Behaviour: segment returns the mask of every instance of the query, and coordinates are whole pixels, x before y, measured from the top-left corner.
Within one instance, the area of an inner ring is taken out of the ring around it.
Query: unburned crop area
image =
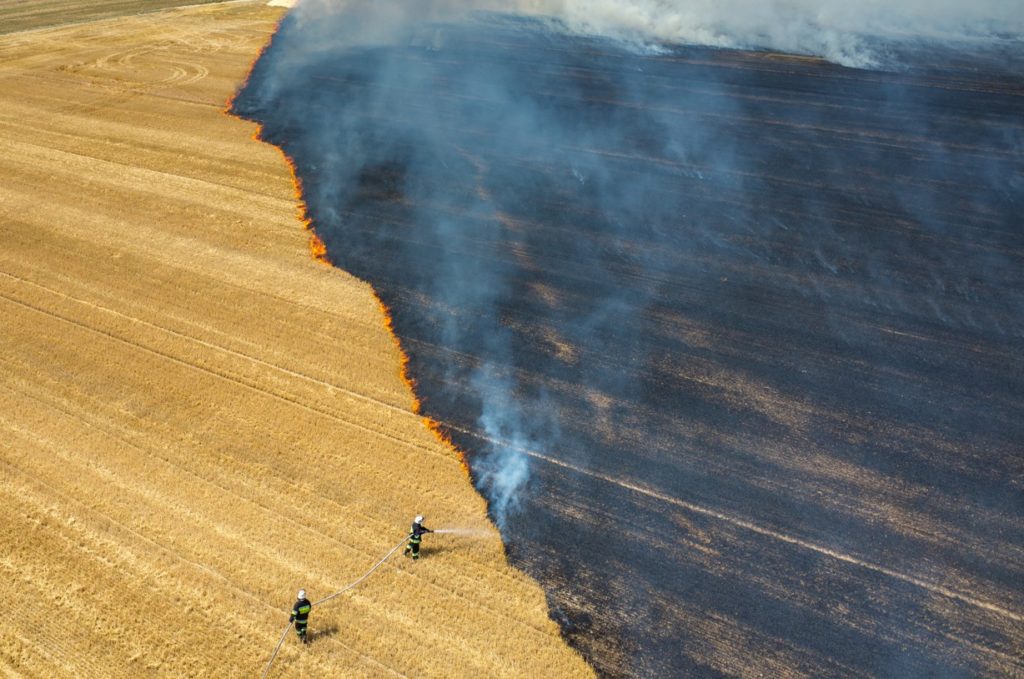
[[[0,668],[12,676],[253,676],[261,672],[288,619],[287,614],[299,586],[319,600],[355,580],[403,538],[413,514],[424,513],[431,528],[466,528],[470,533],[426,536],[423,559],[414,564],[396,556],[355,589],[313,610],[309,648],[287,638],[270,676],[587,676],[592,670],[562,642],[538,584],[507,565],[501,542],[453,452],[425,428],[399,372],[400,358],[370,286],[311,259],[288,168],[278,150],[253,138],[257,128],[222,112],[282,14],[259,3],[229,3],[169,10],[0,36],[0,422],[0,598],[8,612],[0,623]],[[82,19],[102,5],[124,13],[128,3],[48,3]],[[0,13],[6,20],[32,3],[3,3]],[[132,12],[162,3],[133,3]]]
[[[185,5],[210,4],[218,0],[94,0],[90,2],[83,2],[79,0],[0,0],[0,33],[10,33],[52,26],[78,23],[100,19],[157,11],[168,8]]]

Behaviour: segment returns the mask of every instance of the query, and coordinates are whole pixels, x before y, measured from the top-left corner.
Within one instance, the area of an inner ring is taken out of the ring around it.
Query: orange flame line
[[[310,231],[309,248],[311,256],[315,261],[328,266],[332,264],[328,256],[326,245],[316,232],[305,202],[302,183],[300,179],[293,159],[287,155],[281,147],[273,144],[268,144],[279,151],[289,171],[296,203],[297,218],[303,225],[304,229]],[[269,39],[261,48],[257,56],[250,64],[248,69],[239,86],[227,99],[221,113],[227,116],[238,119],[231,111],[238,96],[248,84],[256,65],[270,47],[278,33],[282,22],[287,14],[283,14],[277,21]],[[262,135],[263,129],[261,124],[255,123],[256,127],[252,135],[252,140],[267,143]]]
[[[378,305],[384,320],[384,324],[393,343],[400,356],[400,364],[399,371],[401,379],[409,389],[412,396],[412,401],[411,406],[412,412],[419,414],[421,411],[421,403],[416,395],[416,383],[409,373],[409,358],[402,347],[399,339],[394,330],[391,312],[385,303],[375,293],[374,297]]]
[[[391,311],[383,301],[375,293],[375,298],[383,316],[385,326],[400,356],[400,376],[412,395],[412,412],[422,415],[422,404],[416,395],[417,385],[415,381],[409,373],[409,358],[404,350],[394,329]],[[470,470],[465,452],[454,443],[442,424],[430,417],[425,416],[421,418],[424,425],[442,445],[453,453],[467,477],[470,477]]]
[[[248,84],[256,65],[271,46],[280,29],[282,23],[287,15],[286,11],[276,22],[268,40],[264,43],[256,57],[250,64],[243,78],[241,83],[234,92],[230,94],[225,102],[225,106],[222,112],[230,117],[235,117],[230,112],[233,107],[235,99]]]
[[[470,470],[465,451],[460,448],[452,441],[450,436],[437,421],[429,417],[424,417],[422,421],[429,431],[431,431],[438,440],[455,454],[458,461],[466,476],[470,477]]]
[[[263,129],[261,124],[255,123],[255,129],[252,135],[253,140],[267,144],[278,150],[289,170],[296,204],[296,217],[306,231],[310,232],[309,248],[312,258],[323,265],[334,267],[333,262],[329,259],[327,245],[317,234],[304,197],[304,188],[293,159],[280,147],[265,140],[262,135]],[[421,403],[416,394],[416,383],[409,373],[409,359],[394,329],[391,311],[374,292],[374,297],[378,304],[383,317],[385,326],[399,354],[400,360],[399,374],[402,381],[408,387],[411,398],[412,413],[421,414]],[[450,436],[439,422],[429,417],[423,416],[422,422],[441,444],[452,451],[468,478],[470,471],[465,452],[455,445]],[[256,64],[266,51],[270,47],[284,17],[282,16],[269,39],[250,66],[240,86],[226,101],[222,114],[237,119],[241,119],[231,112],[235,99],[248,83]]]

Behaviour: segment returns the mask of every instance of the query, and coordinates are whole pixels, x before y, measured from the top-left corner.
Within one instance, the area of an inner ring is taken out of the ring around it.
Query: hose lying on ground
[[[360,577],[340,590],[328,596],[311,603],[311,607],[320,605],[357,586],[392,556],[398,549],[404,545],[409,536],[406,536],[382,558]],[[284,630],[280,639],[261,676],[261,679],[266,679],[271,667],[294,622],[289,622],[287,627]]]
[[[276,657],[288,633],[293,625],[293,622],[289,622],[286,628],[285,628],[277,645],[261,676],[261,679],[266,679],[268,673],[272,664]]]

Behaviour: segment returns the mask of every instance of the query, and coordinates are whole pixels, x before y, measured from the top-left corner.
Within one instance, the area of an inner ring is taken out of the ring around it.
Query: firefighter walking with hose
[[[294,623],[296,633],[300,641],[304,644],[308,644],[309,642],[307,635],[308,617],[312,607],[311,602],[307,599],[305,589],[300,589],[297,594],[297,599],[293,607],[289,621]]]
[[[409,542],[403,553],[406,557],[411,556],[414,561],[419,559],[420,544],[424,533],[432,533],[433,531],[423,525],[424,517],[418,514],[414,519],[409,537]]]

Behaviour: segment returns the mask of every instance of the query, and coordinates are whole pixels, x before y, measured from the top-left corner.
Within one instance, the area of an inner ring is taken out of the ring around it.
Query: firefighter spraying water
[[[404,555],[419,560],[422,536],[427,533],[445,534],[463,537],[495,537],[493,533],[481,529],[459,528],[446,528],[435,530],[430,529],[424,525],[424,516],[418,514],[414,519],[409,533],[395,546],[358,578],[341,589],[316,601],[309,600],[304,589],[299,590],[292,608],[288,626],[283,632],[261,676],[264,679],[268,676],[271,667],[286,638],[288,630],[294,626],[298,638],[304,644],[309,643],[309,638],[307,634],[308,620],[312,608],[326,603],[359,585],[386,562],[398,549],[405,545]]]
[[[420,556],[420,545],[423,533],[432,533],[433,531],[423,525],[424,518],[421,514],[414,518],[409,536],[409,541],[403,553],[404,556],[411,556],[413,560],[418,560]]]

